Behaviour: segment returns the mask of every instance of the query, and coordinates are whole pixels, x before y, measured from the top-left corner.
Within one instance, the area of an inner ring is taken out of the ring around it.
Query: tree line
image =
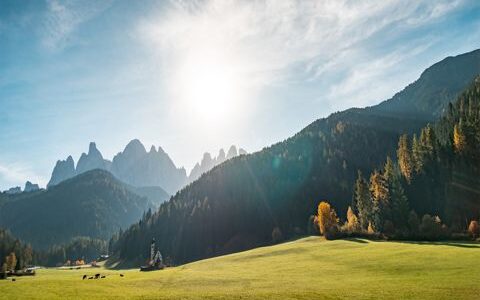
[[[51,247],[47,250],[34,250],[31,245],[27,244],[16,238],[7,230],[0,228],[0,273],[4,273],[10,271],[21,270],[31,265],[50,266],[57,266],[65,264],[68,261],[73,261],[82,260],[86,262],[90,262],[98,259],[102,255],[108,253],[108,244],[106,241],[87,237],[78,237],[73,239],[69,243],[62,245],[56,245]]]
[[[396,162],[388,156],[382,169],[373,171],[366,179],[359,170],[354,187],[354,196],[352,206],[348,208],[345,226],[338,225],[335,211],[328,203],[322,202],[319,206],[315,221],[320,231],[328,237],[335,237],[342,233],[380,233],[388,237],[431,240],[448,238],[468,232],[474,239],[479,233],[478,221],[480,214],[480,191],[477,187],[480,170],[480,80],[476,79],[469,89],[462,93],[456,102],[449,105],[447,112],[435,126],[428,125],[420,131],[419,137],[415,133],[410,137],[405,134],[399,138]]]

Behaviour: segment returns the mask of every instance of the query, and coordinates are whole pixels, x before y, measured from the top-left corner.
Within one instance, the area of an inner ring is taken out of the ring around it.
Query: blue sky
[[[425,68],[447,56],[459,54],[480,48],[480,1],[343,1],[339,0],[325,1],[90,1],[18,1],[0,0],[0,190],[31,180],[45,186],[56,160],[72,154],[75,160],[87,149],[89,141],[95,141],[105,157],[110,159],[133,138],[138,138],[148,147],[153,144],[166,150],[177,165],[191,169],[206,150],[213,153],[234,143],[252,152],[290,136],[316,119],[345,108],[372,105],[388,98],[418,77]]]

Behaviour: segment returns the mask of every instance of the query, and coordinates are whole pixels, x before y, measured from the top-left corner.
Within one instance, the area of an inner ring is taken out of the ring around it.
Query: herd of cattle
[[[89,279],[99,279],[106,278],[106,275],[102,275],[99,273],[98,273],[93,276],[83,275],[82,280]],[[124,275],[122,274],[120,274],[120,277],[124,277]]]

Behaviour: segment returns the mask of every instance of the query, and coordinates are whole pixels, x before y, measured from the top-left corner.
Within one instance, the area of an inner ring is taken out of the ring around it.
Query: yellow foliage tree
[[[333,236],[338,229],[338,218],[335,210],[331,207],[329,203],[322,201],[318,207],[318,222],[320,233],[324,235],[327,239]]]
[[[375,232],[375,230],[371,222],[369,222],[367,230],[368,234],[374,234]]]
[[[462,131],[461,126],[456,124],[454,127],[454,137],[453,135],[454,148],[457,153],[462,153],[464,150],[466,146],[466,138]]]
[[[347,212],[347,230],[350,232],[359,232],[361,229],[360,224],[358,218],[355,214],[350,206],[349,205]]]

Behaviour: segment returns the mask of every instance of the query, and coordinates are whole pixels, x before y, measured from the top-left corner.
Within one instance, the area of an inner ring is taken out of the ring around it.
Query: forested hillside
[[[99,170],[93,170],[74,177],[44,191],[13,196],[2,195],[3,200],[0,209],[0,228],[7,228],[17,237],[31,244],[36,249],[45,249],[53,245],[68,243],[72,238],[80,236],[89,237],[107,240],[121,228],[126,228],[140,218],[148,209],[156,206],[146,198],[131,192],[129,187],[116,179],[107,171]]]
[[[480,71],[478,67],[479,50],[453,58],[448,58],[425,71],[420,79],[381,105],[364,109],[350,109],[316,121],[291,138],[253,154],[234,158],[218,166],[179,192],[168,202],[163,204],[157,212],[144,218],[121,235],[115,245],[116,255],[122,260],[142,262],[145,257],[145,251],[151,238],[156,238],[163,253],[178,263],[249,248],[271,242],[273,233],[276,240],[307,232],[310,227],[308,217],[316,213],[316,206],[321,199],[328,199],[342,216],[353,201],[353,186],[359,170],[368,175],[375,169],[383,167],[386,156],[395,157],[399,137],[403,134],[412,134],[418,132],[465,89]],[[437,211],[439,207],[425,206],[427,210]],[[463,68],[466,64],[472,68]]]

